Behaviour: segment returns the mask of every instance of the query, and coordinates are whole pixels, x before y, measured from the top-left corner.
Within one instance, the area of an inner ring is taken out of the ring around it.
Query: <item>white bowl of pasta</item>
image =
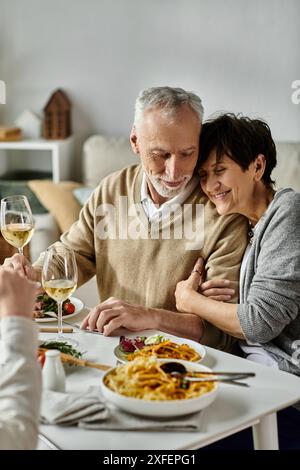
[[[208,406],[215,400],[218,390],[218,382],[191,382],[183,384],[180,378],[175,378],[163,371],[160,367],[161,363],[170,362],[170,360],[159,359],[151,357],[149,358],[138,358],[124,365],[121,365],[107,371],[103,376],[101,382],[102,394],[107,401],[127,412],[139,415],[155,417],[181,416],[199,411]],[[202,373],[211,372],[210,369],[198,363],[193,364],[186,361],[177,360],[177,362],[184,364],[188,371],[194,371]]]

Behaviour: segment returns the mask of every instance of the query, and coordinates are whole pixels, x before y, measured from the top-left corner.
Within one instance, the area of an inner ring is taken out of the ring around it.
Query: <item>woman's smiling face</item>
[[[247,170],[243,170],[238,164],[227,155],[223,155],[221,159],[217,162],[216,152],[214,149],[209,155],[206,161],[200,166],[199,173],[201,187],[203,191],[215,205],[217,210],[220,215],[226,215],[236,213],[245,213],[245,209],[250,205],[253,197],[255,183],[254,179],[255,171],[255,163],[251,162]]]

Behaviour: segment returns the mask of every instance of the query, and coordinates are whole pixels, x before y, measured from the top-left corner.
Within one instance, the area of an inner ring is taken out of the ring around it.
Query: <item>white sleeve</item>
[[[36,447],[39,420],[41,391],[41,369],[37,359],[37,345],[38,333],[37,326],[32,320],[21,317],[14,316],[3,318],[0,322],[0,331],[1,335],[0,348],[0,449],[32,449]]]

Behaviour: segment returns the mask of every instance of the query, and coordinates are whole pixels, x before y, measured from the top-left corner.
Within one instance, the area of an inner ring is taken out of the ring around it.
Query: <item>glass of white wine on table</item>
[[[23,255],[23,247],[28,244],[32,237],[34,230],[34,222],[30,206],[26,196],[20,195],[5,197],[1,201],[1,232],[4,239],[11,245],[18,249],[20,255]]]
[[[63,302],[69,298],[75,291],[77,287],[77,282],[78,278],[76,260],[74,252],[70,249],[65,247],[62,243],[58,242],[46,249],[42,272],[42,286],[48,296],[57,302],[58,310],[58,336],[52,340],[62,342],[66,341],[77,346],[78,343],[63,334],[62,329],[62,308]]]

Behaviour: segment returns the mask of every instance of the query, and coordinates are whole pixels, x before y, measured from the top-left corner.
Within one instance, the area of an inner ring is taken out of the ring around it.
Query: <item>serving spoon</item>
[[[222,382],[248,387],[249,385],[244,383],[236,382],[239,380],[254,377],[256,373],[242,372],[220,372],[192,371],[188,371],[186,367],[182,364],[178,362],[166,362],[160,366],[163,371],[169,374],[174,377],[180,377],[187,381],[192,382]],[[203,374],[211,377],[199,377],[187,374]]]

